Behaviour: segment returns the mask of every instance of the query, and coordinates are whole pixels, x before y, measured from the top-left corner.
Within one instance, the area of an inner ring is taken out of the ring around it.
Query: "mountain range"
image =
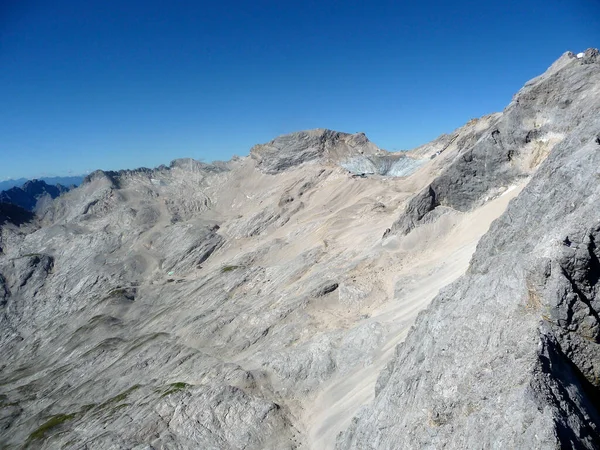
[[[600,437],[600,235],[600,54],[595,48],[581,54],[565,53],[543,74],[525,84],[503,111],[472,120],[457,130],[409,152],[388,153],[362,135],[319,129],[296,132],[253,147],[248,156],[210,164],[184,158],[154,169],[92,172],[80,185],[31,212],[0,203],[0,445],[6,448],[183,449],[244,449],[600,448]]]
[[[28,211],[35,211],[40,205],[45,205],[49,202],[70,189],[59,184],[55,185],[50,185],[43,181],[35,179],[24,183],[21,187],[13,187],[7,190],[0,192],[0,203],[9,203],[20,207]]]
[[[47,184],[51,185],[55,185],[59,184],[63,186],[70,186],[74,185],[76,186],[80,185],[84,178],[84,176],[69,176],[63,177],[57,176],[55,177],[38,177],[34,179],[46,182]],[[27,182],[33,180],[33,179],[19,178],[20,179],[11,179],[0,181],[0,191],[7,190],[14,187],[21,187]]]

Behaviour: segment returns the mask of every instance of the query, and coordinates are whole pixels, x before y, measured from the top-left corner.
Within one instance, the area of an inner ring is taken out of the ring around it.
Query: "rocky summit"
[[[0,447],[5,448],[149,449],[245,449],[600,448],[600,231],[600,55],[592,48],[582,54],[566,53],[543,74],[524,85],[503,112],[472,120],[452,133],[409,152],[391,153],[379,148],[362,133],[350,134],[321,129],[294,133],[251,148],[250,156],[209,164],[187,159],[153,169],[91,173],[80,187],[63,193],[34,212],[0,203]]]

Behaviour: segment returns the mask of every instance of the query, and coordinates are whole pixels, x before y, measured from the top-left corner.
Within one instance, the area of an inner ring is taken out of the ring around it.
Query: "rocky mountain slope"
[[[515,160],[527,161],[531,156],[526,153],[536,140],[553,146],[540,152],[549,155],[536,171],[528,185],[482,239],[464,277],[441,292],[427,311],[418,317],[414,329],[378,379],[375,402],[362,411],[338,441],[338,448],[497,448],[597,448],[600,444],[600,336],[598,284],[600,266],[596,245],[600,224],[597,202],[600,198],[597,167],[600,160],[600,61],[597,50],[588,50],[582,59],[567,53],[542,76],[525,85],[486,136],[410,202],[395,227],[398,232],[407,233],[407,217],[417,224],[443,204],[461,209],[470,207],[496,187],[492,183],[523,176],[532,165],[514,164]],[[419,218],[416,214],[424,203],[429,211]],[[459,194],[470,185],[471,195]]]
[[[597,50],[588,50],[581,59],[566,53],[545,74],[527,83],[504,111],[477,120],[403,156],[378,149],[364,135],[315,130],[291,134],[252,148],[250,156],[211,165],[179,159],[166,168],[91,173],[80,187],[57,198],[35,217],[0,209],[0,431],[0,444],[7,448],[396,448],[557,448],[595,448],[598,444],[599,334],[597,288],[598,257],[595,243],[599,228],[597,172],[600,152],[600,63]]]

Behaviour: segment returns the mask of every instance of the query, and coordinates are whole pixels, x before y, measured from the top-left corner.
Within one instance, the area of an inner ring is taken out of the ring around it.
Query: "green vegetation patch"
[[[90,404],[82,406],[80,413],[84,414],[92,409],[98,405],[95,404]]]
[[[123,403],[116,406],[112,409],[113,413],[119,410],[130,406],[132,404],[128,403]]]
[[[45,438],[48,432],[64,423],[69,421],[75,418],[77,414],[59,414],[53,416],[30,435],[28,439],[29,441],[36,440],[40,440]]]
[[[99,408],[103,408],[119,403],[123,401],[133,392],[141,387],[139,384],[136,384],[131,387],[125,391],[110,399],[106,401],[99,406]]]
[[[169,385],[168,385],[167,389],[161,396],[161,398],[172,394],[176,392],[178,392],[187,388],[191,386],[190,385],[186,383],[182,382],[177,382]]]
[[[226,265],[221,268],[221,272],[223,273],[230,272],[237,269],[242,268],[242,266],[236,265]]]
[[[115,288],[108,292],[108,296],[110,297],[114,297],[123,295],[127,294],[127,290],[128,289],[120,287],[122,288]]]
[[[81,407],[79,412],[68,414],[59,414],[51,416],[50,418],[37,429],[29,435],[27,442],[30,443],[30,442],[44,439],[56,428],[65,423],[81,417],[96,406],[96,404],[89,404]]]

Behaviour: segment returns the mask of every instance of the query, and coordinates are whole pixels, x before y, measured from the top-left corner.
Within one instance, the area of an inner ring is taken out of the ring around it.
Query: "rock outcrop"
[[[298,166],[305,163],[316,162],[340,165],[355,174],[372,174],[394,176],[409,176],[428,160],[407,156],[402,153],[390,153],[379,148],[367,139],[365,133],[348,134],[325,129],[315,129],[281,136],[268,143],[254,146],[251,150],[251,157],[256,160],[260,169],[266,173],[275,174]]]
[[[592,126],[593,117],[598,111],[596,99],[598,83],[597,57],[594,50],[588,50],[581,60],[571,53],[566,53],[541,76],[529,82],[517,93],[508,107],[487,124],[486,129],[466,127],[454,136],[460,140],[461,150],[448,165],[440,176],[418,194],[407,206],[405,211],[393,225],[392,232],[407,234],[427,218],[428,214],[440,205],[463,211],[469,210],[484,202],[491,196],[498,195],[521,178],[529,176],[549,154],[554,146],[577,131],[581,143],[597,133]]]
[[[594,205],[600,197],[596,168],[600,162],[600,150],[593,137],[599,127],[600,64],[595,50],[587,50],[584,60],[567,53],[541,77],[527,84],[488,135],[483,136],[471,150],[467,149],[448,171],[408,205],[417,222],[440,203],[468,209],[485,194],[531,169],[510,165],[514,159],[527,157],[527,145],[536,137],[558,132],[563,135],[522,193],[510,205],[479,244],[466,275],[441,293],[426,312],[421,314],[408,337],[379,378],[374,403],[358,415],[349,429],[338,438],[338,448],[495,448],[597,448],[600,443],[599,395],[600,391],[600,335],[598,283],[600,276],[596,243],[600,227],[600,215]],[[541,124],[528,132],[523,123]],[[470,196],[461,194],[470,185],[474,191]],[[505,129],[504,120],[512,125]]]
[[[305,163],[321,160],[333,160],[338,158],[365,154],[370,155],[377,154],[379,149],[367,139],[363,133],[353,134],[342,133],[325,129],[317,129],[308,131],[297,132],[281,136],[268,143],[254,146],[250,152],[251,157],[256,160],[260,169],[266,173],[275,174]]]

